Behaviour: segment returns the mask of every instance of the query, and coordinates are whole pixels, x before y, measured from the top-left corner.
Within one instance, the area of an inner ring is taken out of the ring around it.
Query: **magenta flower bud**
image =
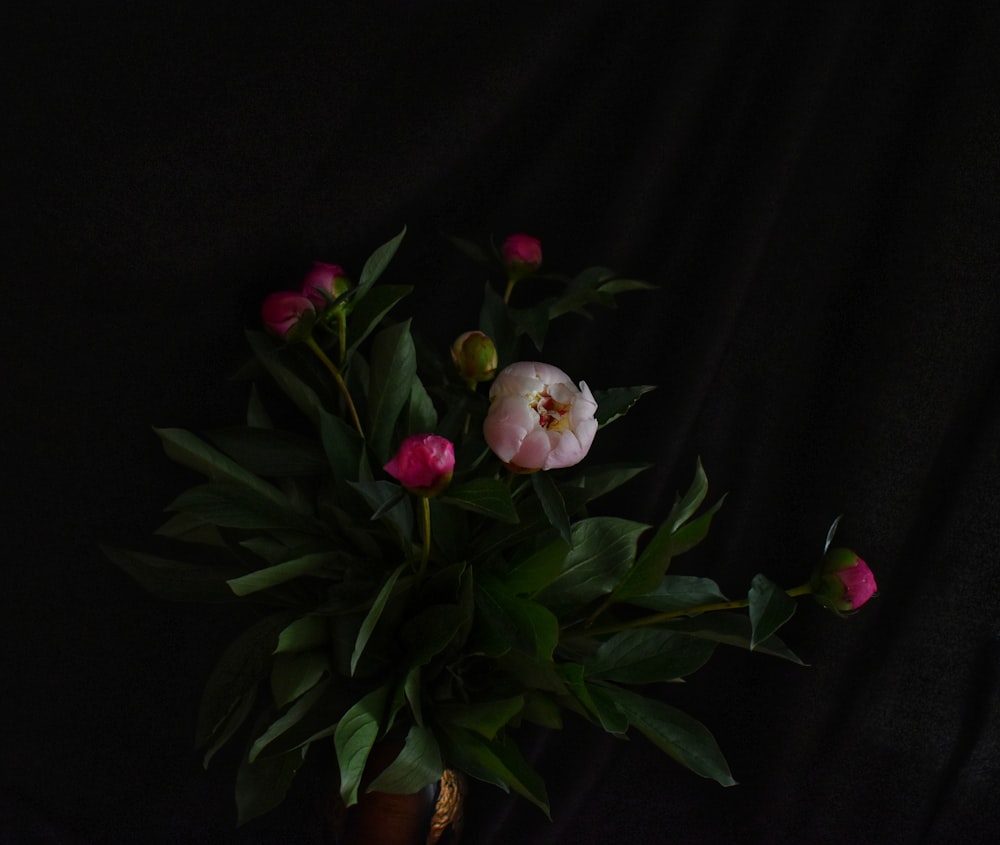
[[[516,275],[521,276],[537,271],[542,264],[542,253],[540,241],[530,235],[518,233],[510,235],[504,242],[502,246],[502,253],[504,262],[510,271]]]
[[[282,291],[269,294],[263,301],[261,309],[262,320],[266,330],[289,341],[304,339],[311,332],[316,316],[313,304],[307,297],[295,292]]]
[[[575,465],[585,457],[591,446],[598,427],[595,417],[597,405],[587,384],[581,381],[578,388],[573,385],[568,375],[554,366],[536,362],[518,362],[507,367],[497,376],[490,390],[491,404],[482,429],[487,444],[502,461],[515,471],[547,470]]]
[[[454,342],[451,348],[451,357],[461,377],[468,382],[479,382],[491,380],[495,374],[498,363],[497,352],[494,341],[481,331],[470,331],[462,334]]]
[[[428,496],[438,495],[450,482],[455,464],[454,446],[448,439],[432,434],[416,434],[405,438],[394,456],[384,467],[385,471],[394,477],[408,490],[419,495]]]
[[[843,548],[833,548],[826,553],[821,566],[811,583],[813,597],[823,605],[837,612],[848,612],[858,609],[877,593],[877,585],[871,570],[865,562],[853,551]]]
[[[329,264],[321,262],[314,262],[312,269],[304,276],[301,293],[306,296],[318,310],[325,308],[330,300],[335,300],[350,288],[351,284],[342,268],[338,265]]]

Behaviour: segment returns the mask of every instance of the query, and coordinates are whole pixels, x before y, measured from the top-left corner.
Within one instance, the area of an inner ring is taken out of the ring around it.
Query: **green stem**
[[[362,426],[348,389],[339,370],[328,357],[312,336],[305,341],[308,346],[330,372],[335,380],[340,391],[345,401],[353,423],[362,438],[365,436]]]
[[[336,313],[338,326],[338,342],[339,364],[343,367],[346,357],[346,313],[341,309],[337,309]]]
[[[429,497],[425,496],[420,496],[422,515],[422,548],[419,569],[417,575],[417,583],[419,584],[423,579],[425,575],[430,552],[431,536],[431,527]]]
[[[625,630],[655,625],[668,620],[684,616],[695,616],[703,613],[715,611],[737,609],[748,606],[749,598],[704,604],[688,608],[658,613],[628,621],[590,628],[586,632],[591,635],[599,635],[615,633]],[[811,593],[811,586],[807,583],[785,591],[789,597],[795,597]]]
[[[510,297],[513,289],[517,281],[517,278],[510,278],[507,283],[503,299],[505,304],[509,304]]]

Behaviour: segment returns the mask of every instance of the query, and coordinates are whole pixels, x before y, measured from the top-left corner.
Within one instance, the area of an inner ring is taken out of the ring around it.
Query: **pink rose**
[[[312,301],[299,293],[283,291],[269,294],[263,301],[261,309],[262,320],[265,328],[272,333],[287,340],[294,340],[307,335],[311,331],[315,318],[315,311]]]
[[[877,585],[872,572],[866,563],[853,551],[843,548],[834,548],[827,551],[822,566],[812,582],[813,595],[820,603],[838,612],[852,611],[858,609],[877,593]]]
[[[446,438],[431,434],[416,434],[405,438],[394,456],[384,467],[385,471],[394,477],[406,488],[412,492],[427,496],[435,495],[443,490],[451,480],[455,462],[454,445]]]
[[[504,242],[502,246],[503,259],[508,268],[520,274],[530,273],[538,270],[542,262],[542,253],[540,241],[530,235],[518,233],[510,235]]]
[[[496,347],[492,339],[481,331],[470,331],[462,334],[454,342],[451,348],[451,357],[461,377],[469,382],[489,381],[494,376],[498,362]]]
[[[325,293],[334,300],[349,289],[350,283],[344,271],[340,266],[321,262],[314,262],[312,269],[304,276],[301,293],[311,301],[316,308],[323,309],[328,303],[328,299],[321,292]]]
[[[488,445],[501,460],[516,470],[546,470],[571,466],[583,459],[591,447],[598,425],[595,415],[598,406],[585,382],[581,382],[578,388],[573,385],[568,375],[554,366],[535,362],[518,362],[507,367],[497,376],[490,390],[491,405],[483,426],[484,436]]]

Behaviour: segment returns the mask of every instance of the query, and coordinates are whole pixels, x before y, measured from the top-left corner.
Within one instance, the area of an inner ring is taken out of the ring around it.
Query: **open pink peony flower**
[[[838,612],[846,612],[858,609],[877,593],[877,586],[873,573],[865,561],[854,552],[845,548],[832,548],[825,554],[823,563],[812,584],[814,597],[823,605]]]
[[[323,309],[328,303],[322,292],[335,299],[341,295],[351,286],[344,271],[340,266],[321,262],[314,262],[312,269],[304,276],[301,293],[311,301],[316,308]]]
[[[315,309],[312,302],[301,293],[282,291],[269,294],[263,301],[261,309],[262,322],[268,331],[287,340],[293,340],[308,334],[312,328],[315,318]]]
[[[535,362],[518,362],[507,367],[497,376],[490,390],[491,405],[483,426],[484,436],[488,445],[499,458],[515,470],[546,470],[571,466],[583,459],[589,451],[598,427],[595,417],[597,405],[590,390],[583,381],[577,389],[565,372],[551,365]]]
[[[437,494],[447,486],[451,479],[455,463],[454,447],[451,441],[443,437],[431,434],[416,434],[405,438],[394,456],[384,467],[385,471],[394,477],[406,488],[415,493],[428,496]]]
[[[540,241],[530,235],[519,233],[508,236],[502,245],[502,253],[504,261],[507,267],[520,273],[528,273],[536,271],[542,264],[542,253]]]

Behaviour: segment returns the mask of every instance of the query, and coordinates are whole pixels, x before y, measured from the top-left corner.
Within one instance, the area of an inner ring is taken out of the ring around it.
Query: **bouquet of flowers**
[[[262,305],[263,331],[249,331],[253,378],[245,424],[199,436],[181,429],[158,429],[166,454],[207,479],[176,497],[160,533],[188,551],[177,558],[107,547],[109,558],[158,596],[176,600],[253,602],[261,617],[226,650],[207,683],[196,732],[206,766],[219,748],[237,736],[247,743],[235,782],[239,821],[247,821],[279,803],[311,746],[329,742],[335,748],[343,804],[353,806],[365,792],[410,794],[440,779],[446,767],[520,794],[549,814],[545,785],[518,748],[515,728],[524,721],[558,729],[569,711],[616,736],[639,733],[691,771],[727,786],[735,781],[709,729],[663,700],[663,685],[702,667],[721,643],[798,661],[775,633],[807,593],[839,614],[859,608],[876,590],[871,570],[855,553],[831,546],[835,522],[804,584],[785,591],[763,575],[753,577],[747,596],[730,601],[709,578],[668,575],[671,560],[702,542],[722,501],[706,506],[707,479],[699,463],[692,482],[655,527],[622,517],[588,516],[588,504],[647,469],[643,464],[588,465],[590,444],[652,388],[647,385],[596,389],[539,360],[550,321],[613,303],[619,294],[651,287],[598,266],[532,286],[541,268],[541,245],[529,235],[511,235],[497,251],[457,242],[469,255],[500,274],[502,291],[487,283],[478,327],[462,332],[443,356],[421,346],[407,321],[389,316],[412,287],[380,282],[406,231],[374,251],[354,283],[340,266],[316,263],[298,290],[274,293]],[[298,409],[287,425],[276,426],[260,379]],[[531,305],[511,307],[511,293],[518,284],[547,292]],[[378,771],[371,772],[373,747],[391,749]]]

